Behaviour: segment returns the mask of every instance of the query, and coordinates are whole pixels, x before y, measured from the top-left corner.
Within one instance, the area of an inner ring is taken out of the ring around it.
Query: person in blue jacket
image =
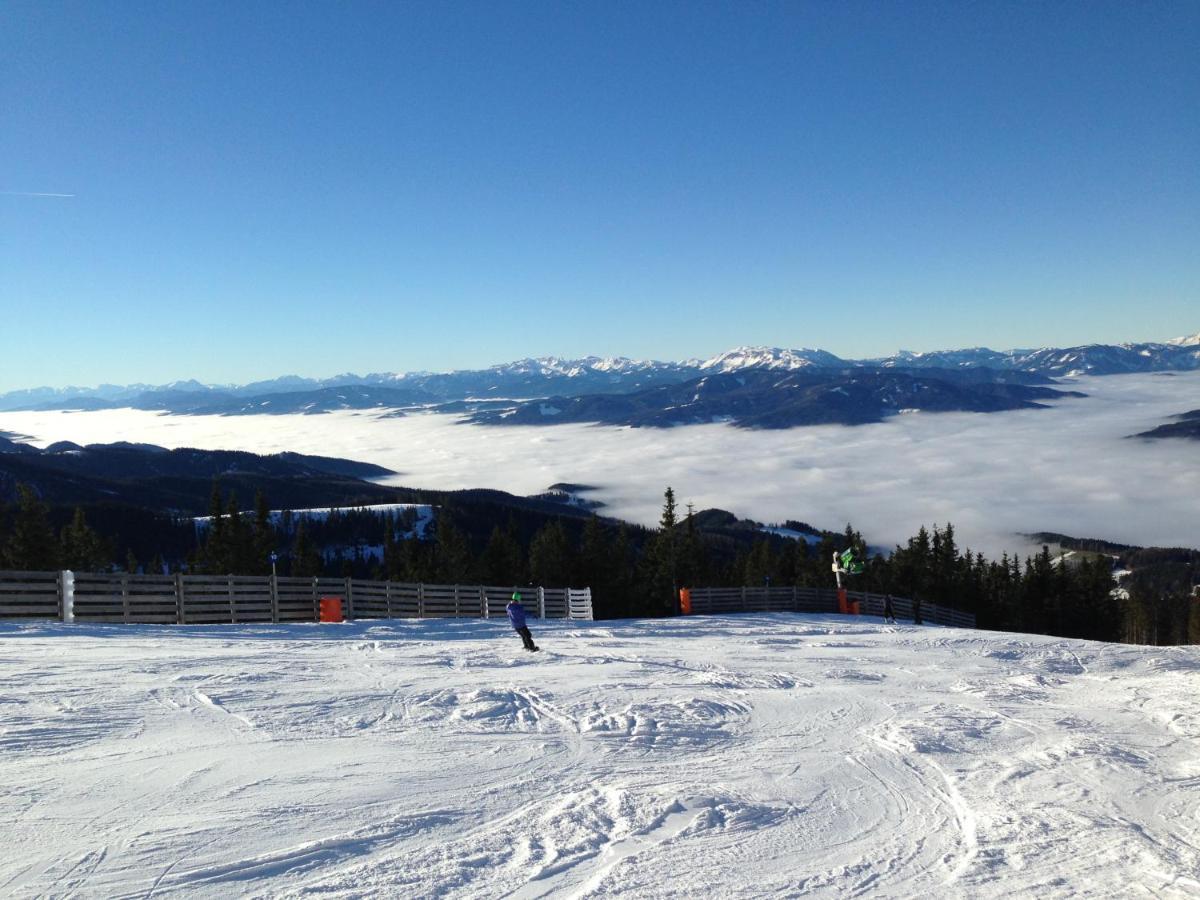
[[[507,615],[514,630],[521,636],[525,651],[537,651],[541,649],[535,645],[531,634],[526,624],[525,611],[521,601],[521,596],[519,592],[514,592],[511,599],[506,608]]]

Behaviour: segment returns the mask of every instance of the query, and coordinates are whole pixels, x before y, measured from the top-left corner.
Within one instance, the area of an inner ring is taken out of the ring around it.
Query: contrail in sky
[[[77,195],[70,193],[27,192],[23,191],[0,191],[0,195],[30,197],[57,198],[73,198]]]

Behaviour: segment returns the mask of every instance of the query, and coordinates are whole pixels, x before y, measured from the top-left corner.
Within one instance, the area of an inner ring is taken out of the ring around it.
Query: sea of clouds
[[[836,530],[850,521],[875,546],[887,547],[907,539],[923,524],[954,522],[961,542],[990,555],[1031,549],[1022,533],[1050,531],[1144,545],[1200,547],[1200,441],[1129,439],[1200,404],[1200,372],[1077,378],[1064,384],[1089,396],[1056,401],[1050,408],[988,414],[905,414],[873,426],[825,426],[777,431],[742,430],[723,424],[647,430],[595,425],[492,427],[460,424],[454,416],[421,414],[389,419],[367,411],[308,416],[175,416],[135,410],[0,413],[0,429],[30,436],[39,447],[62,439],[81,443],[127,441],[268,453],[287,450],[375,462],[401,473],[384,483],[439,489],[489,487],[527,495],[560,481],[593,485],[608,514],[646,524],[657,522],[666,485],[672,485],[681,504],[721,508],[768,523],[796,519]]]

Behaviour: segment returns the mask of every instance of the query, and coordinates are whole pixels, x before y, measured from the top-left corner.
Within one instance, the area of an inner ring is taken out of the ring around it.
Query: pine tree
[[[383,572],[385,580],[398,580],[400,576],[401,562],[395,535],[394,518],[389,514],[385,516],[383,543]]]
[[[214,478],[210,495],[208,530],[204,543],[198,554],[198,558],[203,569],[210,574],[226,574],[228,570],[224,518],[224,506],[219,481]]]
[[[567,586],[572,583],[571,556],[569,542],[562,524],[559,520],[552,520],[537,532],[531,541],[529,553],[529,568],[534,583],[542,586],[551,587]]]
[[[489,585],[517,585],[526,583],[524,572],[524,552],[515,536],[516,528],[515,522],[510,518],[509,527],[502,530],[498,524],[494,526],[481,558],[482,576]]]
[[[756,587],[767,586],[777,578],[776,567],[776,560],[769,540],[762,538],[756,540],[744,563],[743,584],[747,586]]]
[[[436,580],[442,583],[459,584],[475,583],[474,562],[470,546],[465,536],[453,523],[444,508],[436,525]]]
[[[88,525],[82,508],[77,507],[74,511],[72,521],[60,532],[61,556],[62,564],[67,568],[75,571],[88,572],[100,571],[108,567],[111,561],[111,552],[96,532]]]
[[[299,577],[315,577],[321,574],[323,567],[323,560],[320,554],[309,538],[303,516],[297,522],[291,558],[291,575]]]
[[[705,584],[708,579],[705,571],[703,551],[700,538],[696,528],[693,504],[689,502],[687,506],[687,514],[685,519],[678,580],[683,586],[692,587]]]
[[[650,607],[653,615],[671,614],[677,610],[680,544],[674,492],[669,485],[664,494],[664,504],[658,532],[649,541],[643,555],[643,576],[650,589]]]
[[[632,544],[628,525],[623,523],[619,526],[611,549],[612,563],[610,586],[611,595],[607,602],[608,608],[612,610],[612,614],[624,617],[632,616],[639,602],[635,594],[635,568]]]
[[[236,494],[231,491],[228,501],[228,522],[225,527],[225,570],[217,574],[249,574],[257,570],[254,565],[254,535],[250,526],[242,516]]]
[[[14,569],[29,571],[47,571],[59,568],[59,543],[50,524],[48,508],[31,486],[23,483],[17,485],[18,500],[4,554],[8,566]]]
[[[252,540],[253,546],[253,556],[252,565],[247,574],[268,574],[270,570],[270,557],[276,546],[276,534],[271,522],[269,505],[262,490],[257,490],[255,500],[255,516]]]

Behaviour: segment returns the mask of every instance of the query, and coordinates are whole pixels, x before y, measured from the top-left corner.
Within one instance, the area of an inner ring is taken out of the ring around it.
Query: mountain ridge
[[[489,367],[440,373],[420,372],[356,374],[344,373],[320,380],[292,374],[245,384],[203,384],[191,378],[157,386],[139,383],[126,386],[104,384],[94,388],[30,388],[0,394],[0,411],[26,410],[135,408],[185,414],[235,415],[273,413],[321,413],[339,409],[434,408],[439,404],[475,400],[526,400],[606,394],[634,394],[660,386],[685,383],[706,375],[761,370],[795,371],[842,368],[913,370],[961,370],[982,369],[1033,374],[1054,378],[1146,372],[1200,370],[1200,338],[1200,334],[1162,342],[1081,345],[1073,347],[994,351],[987,347],[921,352],[901,350],[887,358],[848,360],[821,349],[740,346],[708,358],[672,362],[593,356],[571,359],[555,356],[531,357]]]

